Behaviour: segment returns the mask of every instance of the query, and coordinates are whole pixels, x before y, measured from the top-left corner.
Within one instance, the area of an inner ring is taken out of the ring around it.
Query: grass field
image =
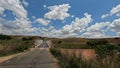
[[[65,39],[52,39],[52,41],[53,47],[57,48],[61,48],[74,49],[81,49],[79,48],[85,49],[89,49],[89,46],[86,45],[86,42],[89,40],[85,39],[73,38],[67,38]]]

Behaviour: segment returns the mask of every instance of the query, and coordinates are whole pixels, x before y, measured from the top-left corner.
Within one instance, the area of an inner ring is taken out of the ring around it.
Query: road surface
[[[23,54],[9,60],[2,63],[0,63],[0,68],[59,68],[57,67],[57,63],[53,58],[53,57],[49,51],[48,47],[47,49],[48,46],[46,42],[43,42],[40,47],[41,47],[41,46],[45,48],[40,49],[42,48],[36,48],[32,50],[28,51]]]
[[[47,45],[46,41],[42,41],[44,42],[37,47],[40,48],[49,48],[48,43]]]

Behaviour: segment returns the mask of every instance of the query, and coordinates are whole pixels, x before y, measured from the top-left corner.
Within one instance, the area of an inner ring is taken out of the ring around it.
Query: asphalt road
[[[46,41],[43,41],[42,44],[39,45],[38,48],[49,48],[48,43],[47,45]]]
[[[0,63],[0,68],[57,68],[57,64],[55,60],[53,60],[53,57],[49,51],[48,47],[47,49],[48,46],[46,42],[43,42],[40,47],[43,46],[41,47],[45,47],[43,49],[39,48],[28,51],[23,54],[9,60],[2,63]]]

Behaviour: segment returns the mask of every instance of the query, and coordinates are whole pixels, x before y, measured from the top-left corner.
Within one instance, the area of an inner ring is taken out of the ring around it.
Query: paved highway
[[[39,47],[39,48],[36,48],[32,50],[26,52],[21,55],[18,56],[9,60],[2,63],[0,63],[0,68],[57,68],[57,64],[55,60],[53,60],[53,57],[49,51],[47,43],[44,41],[43,42]],[[43,48],[41,50],[40,46],[41,47]]]
[[[37,47],[40,48],[49,48],[48,43],[47,45],[46,41],[42,41],[44,42]]]

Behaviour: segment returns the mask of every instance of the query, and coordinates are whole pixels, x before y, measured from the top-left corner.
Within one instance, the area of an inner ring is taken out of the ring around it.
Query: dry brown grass
[[[15,53],[23,51],[26,49],[29,49],[27,48],[32,47],[34,42],[32,40],[24,41],[17,39],[12,39],[10,40],[0,40],[0,56],[5,56],[6,55]]]
[[[95,59],[96,55],[94,49],[60,49],[61,53],[64,54],[71,56],[75,56],[74,55],[77,57],[81,57],[83,59]]]

